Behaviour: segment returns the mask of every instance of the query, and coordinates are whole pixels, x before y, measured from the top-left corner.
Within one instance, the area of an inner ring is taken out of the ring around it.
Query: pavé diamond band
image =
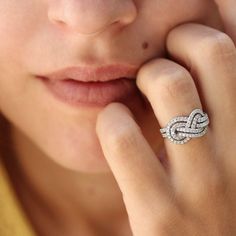
[[[184,144],[186,143],[192,138],[200,137],[206,134],[208,128],[209,120],[208,115],[205,113],[200,109],[194,109],[189,116],[179,116],[174,118],[170,121],[169,122],[165,128],[161,128],[160,131],[163,137],[167,138],[176,144]]]

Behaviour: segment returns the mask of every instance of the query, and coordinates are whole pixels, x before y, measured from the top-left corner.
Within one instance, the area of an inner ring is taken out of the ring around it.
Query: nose
[[[47,0],[50,1],[48,11],[48,17],[50,21],[54,24],[62,26],[68,29],[81,34],[90,35],[96,34],[101,32],[112,26],[115,27],[124,27],[132,23],[136,19],[137,13],[137,9],[133,1],[134,0]]]

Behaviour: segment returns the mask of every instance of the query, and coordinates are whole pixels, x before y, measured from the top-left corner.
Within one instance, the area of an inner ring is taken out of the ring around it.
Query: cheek
[[[3,59],[4,60],[16,61],[16,59],[19,61],[29,41],[38,33],[41,21],[44,15],[42,14],[43,8],[42,4],[37,5],[35,0],[24,0],[20,1],[16,0],[8,0],[6,1],[0,1],[0,52],[1,52],[0,57],[1,63]],[[7,4],[2,3],[1,2],[7,2]]]
[[[0,72],[1,70],[0,79],[0,106],[5,104],[17,98],[19,101],[24,93],[25,95],[26,83],[29,79],[27,79],[27,73],[22,58],[24,57],[24,53],[27,48],[31,38],[34,37],[35,33],[38,29],[37,24],[38,18],[36,13],[37,7],[33,5],[34,0],[24,0],[20,1],[14,0],[8,0],[6,1],[0,1],[0,53]],[[6,97],[8,99],[6,102]],[[8,2],[4,3],[1,2]]]
[[[164,48],[165,50],[165,41],[166,37],[170,30],[179,25],[185,23],[191,22],[195,22],[207,25],[211,27],[219,29],[223,29],[222,24],[218,10],[214,2],[210,0],[178,0],[178,4],[176,4],[176,0],[155,0],[151,1],[147,0],[137,0],[137,7],[140,11],[139,17],[137,20],[137,25],[135,33],[137,39],[142,38],[144,39],[139,44],[144,56],[150,59],[154,57],[161,56],[165,55]]]
[[[214,1],[206,0],[169,0],[163,1],[159,0],[147,1],[140,3],[141,7],[146,11],[145,14],[147,18],[145,22],[148,22],[147,27],[154,31],[158,28],[163,32],[167,32],[174,27],[180,24],[192,21],[209,24],[210,25],[218,25],[220,21],[219,22],[220,17],[218,12],[217,7]]]

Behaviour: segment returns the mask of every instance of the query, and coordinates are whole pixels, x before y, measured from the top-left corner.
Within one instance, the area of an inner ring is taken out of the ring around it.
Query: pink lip
[[[111,64],[113,65],[109,65],[100,67],[89,66],[83,67],[70,67],[66,68],[53,72],[44,75],[40,75],[40,77],[45,77],[51,80],[55,80],[72,79],[74,80],[86,82],[91,81],[107,81],[116,79],[124,77],[127,78],[134,79],[136,75],[138,68],[137,66],[125,64]]]
[[[64,69],[45,75],[35,76],[43,81],[47,88],[53,95],[53,96],[62,101],[77,106],[85,105],[88,106],[104,106],[112,102],[121,102],[134,99],[136,97],[141,96],[135,82],[135,78],[138,68],[134,66],[118,64],[119,65],[112,65],[100,67],[71,67]]]

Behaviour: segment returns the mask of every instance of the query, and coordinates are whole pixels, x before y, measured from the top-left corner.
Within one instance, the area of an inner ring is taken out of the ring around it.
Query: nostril
[[[120,22],[119,20],[116,21],[111,24],[112,25],[116,24]]]
[[[63,26],[63,27],[67,24],[63,21],[59,20],[54,20],[54,23],[59,26]]]
[[[72,1],[63,0],[57,1],[53,0],[49,5],[48,13],[48,18],[56,25],[61,27],[70,29],[70,30],[80,34],[92,36],[97,35],[102,33],[112,25],[112,31],[118,31],[127,25],[132,23],[135,19],[137,15],[137,10],[131,0],[119,1],[106,1],[102,0],[92,1],[93,3],[91,5],[91,1],[86,0]]]

